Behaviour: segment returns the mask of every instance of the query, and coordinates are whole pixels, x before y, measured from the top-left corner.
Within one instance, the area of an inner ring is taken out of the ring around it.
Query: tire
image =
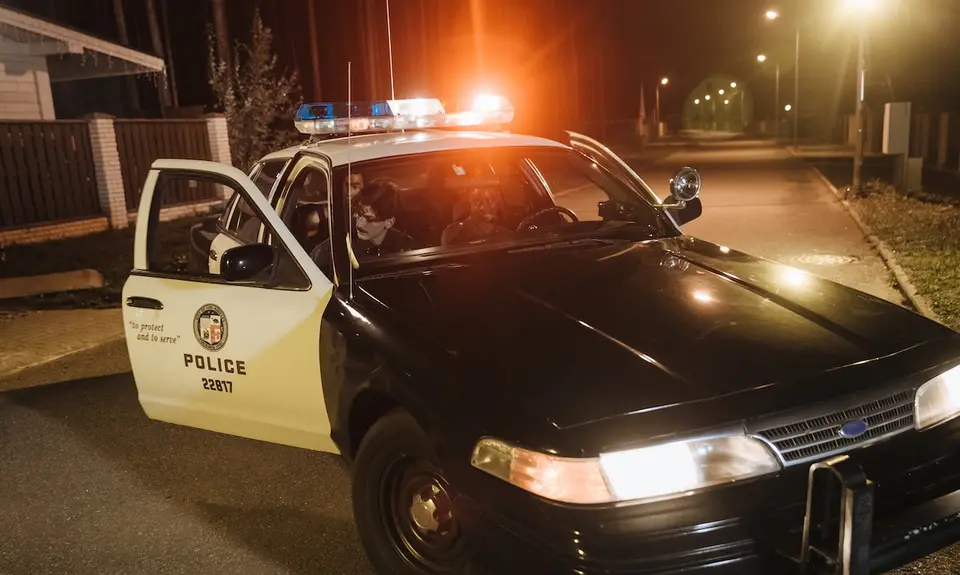
[[[353,512],[361,542],[377,573],[384,575],[464,574],[479,575],[484,572],[472,560],[472,553],[452,513],[453,490],[446,482],[424,432],[409,413],[398,408],[375,423],[364,436],[354,462],[354,475],[352,483]]]

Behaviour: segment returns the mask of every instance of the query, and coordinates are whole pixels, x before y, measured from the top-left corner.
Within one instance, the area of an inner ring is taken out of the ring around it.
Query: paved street
[[[351,520],[348,475],[336,457],[147,421],[139,407],[123,341],[76,353],[18,373],[12,381],[0,381],[0,387],[40,386],[0,393],[0,575],[65,574],[341,574],[370,573]],[[687,229],[692,234],[764,256],[794,263],[795,256],[814,254],[854,256],[853,263],[823,266],[796,263],[802,267],[897,301],[889,276],[827,189],[804,164],[771,147],[740,146],[681,151],[655,160],[642,174],[662,197],[674,168],[687,163],[703,169],[705,215]],[[951,549],[899,573],[947,574],[960,572],[958,553]]]
[[[0,573],[7,575],[88,574],[351,574],[370,573],[351,522],[348,476],[336,457],[147,421],[138,405],[133,380],[129,372],[0,394],[0,552]],[[105,372],[124,369],[126,351],[123,342],[56,361],[37,370],[57,380],[99,364]]]

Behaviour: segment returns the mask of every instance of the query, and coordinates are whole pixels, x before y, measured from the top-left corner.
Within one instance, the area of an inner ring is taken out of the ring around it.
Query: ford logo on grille
[[[844,423],[840,428],[839,435],[845,438],[855,438],[864,434],[868,429],[868,423],[863,420],[855,420]]]

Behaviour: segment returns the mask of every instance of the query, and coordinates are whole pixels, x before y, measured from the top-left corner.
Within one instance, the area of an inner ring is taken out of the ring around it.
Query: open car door
[[[663,202],[632,168],[611,150],[596,140],[581,134],[567,131],[571,147],[608,171],[622,183],[633,189],[653,205],[659,205]],[[674,208],[664,210],[678,230],[681,228],[681,220]],[[698,199],[688,204],[695,204],[685,209],[697,214],[687,219],[698,216],[702,208]]]
[[[337,453],[324,400],[318,351],[322,316],[332,294],[333,284],[319,271],[248,176],[231,166],[213,162],[186,160],[156,160],[146,179],[139,209],[135,241],[134,269],[123,288],[125,335],[141,406],[151,419],[304,448]],[[161,207],[176,202],[178,190],[216,189],[219,185],[233,190],[234,199],[227,204],[246,210],[261,229],[255,240],[219,253],[219,272],[200,271],[181,264],[189,248],[189,222],[163,220]],[[322,166],[329,178],[329,166]]]

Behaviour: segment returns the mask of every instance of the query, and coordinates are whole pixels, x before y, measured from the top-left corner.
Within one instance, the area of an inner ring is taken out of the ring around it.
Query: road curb
[[[833,193],[837,200],[858,226],[866,238],[877,251],[887,267],[893,274],[899,290],[911,303],[915,310],[928,318],[938,322],[943,323],[926,300],[918,291],[896,259],[892,251],[875,235],[856,210],[843,196],[837,188],[814,166],[807,163],[807,167],[811,169],[828,189]]]
[[[115,343],[124,339],[124,334],[120,333],[107,339],[56,354],[44,356],[43,358],[35,362],[18,366],[14,369],[7,372],[0,372],[0,382],[8,380],[27,370],[33,369],[70,356],[76,354],[84,352],[103,346]]]

